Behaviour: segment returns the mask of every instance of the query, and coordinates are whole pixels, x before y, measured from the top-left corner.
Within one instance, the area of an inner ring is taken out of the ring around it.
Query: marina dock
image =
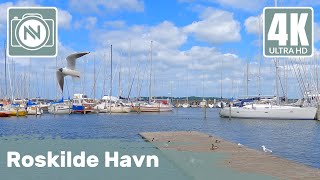
[[[179,131],[175,132],[144,132],[139,134],[142,138],[156,146],[160,151],[170,150],[194,152],[201,152],[222,153],[228,155],[220,162],[216,162],[219,166],[243,173],[260,174],[270,176],[279,179],[319,179],[320,175],[320,170],[290,161],[265,152],[249,148],[240,144],[229,142],[221,138],[194,131]]]

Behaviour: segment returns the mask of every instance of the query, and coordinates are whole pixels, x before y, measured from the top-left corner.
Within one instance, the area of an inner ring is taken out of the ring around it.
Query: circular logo
[[[30,50],[37,50],[41,48],[46,44],[49,39],[50,32],[47,23],[42,19],[36,16],[28,16],[30,17],[23,18],[17,25],[15,31],[16,38],[19,44],[24,48]]]

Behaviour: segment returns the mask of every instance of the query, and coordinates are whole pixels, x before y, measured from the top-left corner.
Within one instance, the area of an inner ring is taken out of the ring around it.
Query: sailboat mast
[[[94,101],[96,98],[96,59],[94,54],[94,76],[93,81],[94,79],[93,87],[93,92],[94,90],[93,94]]]
[[[279,85],[278,82],[279,84],[278,79],[279,75],[277,74],[279,73],[278,70],[278,63],[279,63],[277,58],[275,58],[276,72],[276,94],[277,98],[276,96],[277,104],[277,105],[281,104],[279,102]],[[274,0],[275,7],[277,7],[278,6],[277,1],[278,0]]]
[[[221,58],[221,64],[220,77],[220,97],[222,101],[222,91],[223,87],[222,78],[222,71],[223,67],[222,69],[223,64],[223,60]]]
[[[151,97],[152,97],[151,93],[152,87],[152,48],[153,42],[151,39],[150,50],[150,73],[149,82],[150,80],[149,85],[149,104],[151,101]]]
[[[5,64],[5,77],[4,75],[5,83],[5,97],[7,97],[7,63],[6,48],[6,40],[4,43],[4,50]]]
[[[129,92],[131,87],[130,86],[131,82],[130,84],[131,80],[131,77],[130,79],[131,75],[131,65],[132,51],[131,46],[132,48],[131,44],[131,40],[130,38],[129,45],[129,72],[128,81],[129,79],[128,84],[128,90]]]
[[[317,94],[319,94],[319,83],[318,70],[319,66],[318,68],[318,60],[315,54],[314,59],[315,57],[316,71],[316,86]]]
[[[118,85],[118,96],[121,97],[121,65],[120,68],[118,76],[119,80]]]
[[[261,56],[262,58],[261,51],[262,53],[261,48],[261,32],[262,34],[261,29],[261,16],[259,16],[258,24],[259,28],[258,26],[259,30],[259,53],[258,58],[259,56],[259,61],[258,76],[258,95],[260,98],[261,92]]]
[[[188,84],[189,86],[188,82],[188,78],[189,80],[188,75],[188,70],[187,72],[187,90],[186,88],[187,94],[187,104],[189,104],[188,99],[188,89],[189,91]]]
[[[204,73],[202,76],[202,97],[204,101]]]
[[[31,58],[29,58],[29,66],[28,81],[28,99],[30,99],[31,83],[30,85],[31,81]]]
[[[248,99],[249,96],[249,62],[247,62],[246,75],[246,95]]]
[[[55,99],[57,99],[57,84],[59,83],[57,82],[57,77],[55,76]],[[55,59],[56,60],[55,69],[57,69],[57,55]],[[63,93],[63,92],[62,92]],[[62,95],[63,95],[63,94]]]
[[[111,113],[111,103],[112,89],[112,78],[113,80],[112,76],[112,72],[113,74],[112,69],[113,69],[112,64],[112,44],[110,47],[110,59],[111,63],[110,68],[110,98],[109,96],[110,101],[109,104],[110,108],[109,112],[110,110],[110,115]]]

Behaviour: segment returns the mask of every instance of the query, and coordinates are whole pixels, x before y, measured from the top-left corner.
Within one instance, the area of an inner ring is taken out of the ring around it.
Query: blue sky
[[[94,0],[90,1],[80,0],[59,1],[49,0],[22,0],[18,1],[0,1],[0,39],[2,45],[5,39],[6,23],[6,8],[14,6],[53,6],[59,9],[59,53],[57,59],[57,67],[55,58],[37,59],[11,59],[12,86],[11,91],[14,96],[25,96],[26,92],[20,91],[18,86],[27,86],[20,82],[30,77],[31,89],[24,87],[30,96],[48,96],[53,99],[61,93],[56,87],[55,74],[56,68],[66,64],[65,57],[70,53],[82,51],[91,51],[90,55],[80,59],[77,67],[83,75],[80,80],[75,81],[67,78],[65,96],[71,96],[75,92],[85,93],[93,97],[93,80],[94,58],[96,63],[96,98],[100,98],[104,94],[108,94],[110,87],[109,82],[109,46],[113,43],[114,51],[114,77],[118,77],[119,71],[121,76],[120,91],[118,87],[119,82],[118,78],[114,78],[113,83],[115,95],[119,94],[127,96],[136,68],[137,70],[132,96],[138,95],[141,86],[140,96],[148,96],[149,51],[151,39],[153,43],[153,57],[154,61],[153,82],[153,94],[160,95],[169,95],[171,84],[173,88],[173,96],[199,95],[221,97],[220,91],[221,81],[223,88],[223,97],[236,97],[245,95],[245,75],[247,61],[249,65],[249,94],[254,95],[258,94],[258,75],[259,45],[259,17],[264,7],[274,5],[273,0],[198,0],[163,0],[159,1],[145,0],[119,0],[115,1],[105,0]],[[260,94],[275,95],[275,67],[271,60],[262,58]],[[320,3],[310,0],[301,1],[295,0],[279,0],[278,6],[310,6],[314,8],[315,16],[315,48],[318,49],[320,28],[317,22],[320,21],[319,7]],[[301,93],[297,90],[299,85],[291,70],[286,70],[289,77],[288,84],[288,96],[293,97],[301,97]],[[4,92],[4,81],[1,77],[1,92]],[[308,85],[315,83],[312,79]],[[46,72],[42,72],[45,67]]]

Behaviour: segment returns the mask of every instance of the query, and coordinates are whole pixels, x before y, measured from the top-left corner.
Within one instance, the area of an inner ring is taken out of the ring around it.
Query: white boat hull
[[[51,105],[50,107],[49,105],[48,111],[49,113],[54,114],[70,114],[71,112],[71,110],[69,106],[67,105]]]
[[[109,105],[105,105],[104,103],[100,104],[99,104],[94,107],[94,109],[95,109],[100,113],[109,113],[111,110],[111,113],[128,113],[132,111],[131,107],[127,106],[122,106],[124,105],[119,106],[115,106],[115,104],[112,104],[111,109]]]
[[[138,106],[135,106],[133,109],[138,112],[168,112],[173,111],[173,106],[169,105],[142,105]]]
[[[190,104],[186,103],[181,106],[184,108],[190,108],[191,107]]]
[[[131,107],[122,106],[118,107],[111,107],[111,110],[110,107],[108,108],[107,106],[107,110],[110,111],[110,109],[112,114],[113,113],[127,113],[131,112]]]
[[[40,107],[28,107],[27,110],[27,115],[42,115],[43,111]]]
[[[269,108],[255,108],[233,107],[226,107],[221,109],[220,111],[220,115],[221,117],[225,117],[255,119],[273,119],[277,120],[278,119],[299,120],[311,120],[315,119],[317,108],[313,107],[295,107],[283,106],[285,107],[277,106],[279,107]]]

